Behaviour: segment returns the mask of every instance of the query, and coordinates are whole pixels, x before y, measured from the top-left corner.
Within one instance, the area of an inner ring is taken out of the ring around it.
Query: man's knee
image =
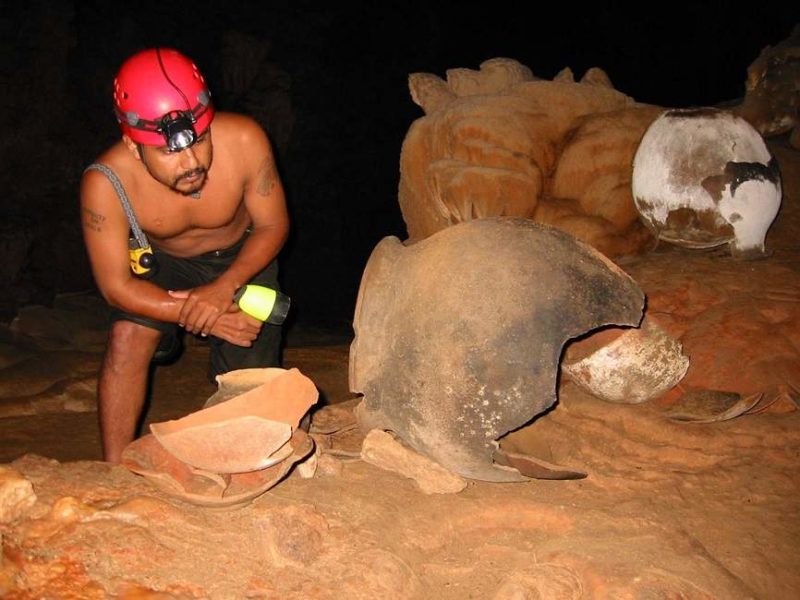
[[[106,356],[107,362],[110,360],[117,364],[131,363],[131,366],[149,363],[163,334],[158,330],[129,321],[121,320],[113,323],[109,332]]]

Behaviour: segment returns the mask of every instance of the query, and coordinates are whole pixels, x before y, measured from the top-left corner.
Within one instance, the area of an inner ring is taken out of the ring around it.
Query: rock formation
[[[794,27],[789,37],[774,46],[766,46],[748,67],[744,98],[741,104],[734,108],[734,112],[749,122],[766,138],[790,132],[790,142],[793,147],[800,149],[800,23]]]
[[[456,69],[448,70],[446,81],[428,73],[413,73],[409,80],[412,98],[427,114],[413,123],[403,143],[400,164],[399,202],[412,244],[452,224],[483,217],[516,216],[555,226],[610,256],[633,254],[651,246],[653,239],[640,222],[630,191],[631,165],[639,140],[650,123],[664,110],[658,106],[644,105],[613,88],[607,75],[600,69],[591,69],[576,83],[570,70],[563,70],[552,82],[535,78],[527,67],[511,59],[497,58],[482,63],[479,71]]]

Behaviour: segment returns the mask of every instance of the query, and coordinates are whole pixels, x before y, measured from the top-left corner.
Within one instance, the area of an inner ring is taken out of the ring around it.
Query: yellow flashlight
[[[235,295],[234,300],[243,312],[261,321],[275,325],[281,325],[287,316],[291,302],[289,297],[276,290],[260,285],[249,284],[240,288]]]

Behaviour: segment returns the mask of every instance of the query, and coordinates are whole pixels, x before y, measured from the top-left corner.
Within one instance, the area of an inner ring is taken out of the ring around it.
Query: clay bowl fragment
[[[613,329],[604,331],[572,344],[566,353],[561,368],[582,390],[604,400],[617,403],[638,404],[658,397],[679,383],[688,370],[689,360],[682,352],[682,345],[656,324],[645,319],[639,328],[623,330]]]
[[[729,420],[748,413],[761,402],[764,393],[757,393],[745,396],[735,392],[728,392],[717,390],[691,390],[682,395],[677,402],[666,411],[665,415],[672,420],[696,423],[710,423]]]
[[[146,435],[128,445],[122,454],[122,464],[131,471],[144,477],[157,488],[167,494],[191,504],[209,507],[232,507],[248,503],[274,486],[287,475],[294,464],[308,456],[313,450],[313,442],[303,429],[297,429],[289,441],[279,450],[280,460],[270,467],[257,471],[224,475],[219,475],[195,469],[179,460],[164,448],[153,435]]]
[[[241,473],[261,470],[277,463],[275,453],[289,441],[300,420],[317,400],[318,392],[313,382],[296,369],[249,369],[232,372],[218,378],[220,389],[209,401],[220,400],[219,394],[226,395],[220,401],[180,419],[150,425],[151,432],[164,448],[178,459],[194,468],[215,473]]]

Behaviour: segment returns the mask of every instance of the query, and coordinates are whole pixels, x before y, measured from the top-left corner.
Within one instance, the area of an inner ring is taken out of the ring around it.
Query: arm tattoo
[[[83,222],[85,227],[96,232],[101,232],[103,224],[107,217],[88,208],[83,208],[84,215]]]
[[[258,182],[257,191],[260,196],[268,196],[275,187],[277,175],[274,162],[268,157],[264,159],[258,172]]]

